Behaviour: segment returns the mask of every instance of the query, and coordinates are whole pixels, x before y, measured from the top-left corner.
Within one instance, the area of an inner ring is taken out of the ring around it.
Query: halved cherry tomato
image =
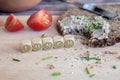
[[[29,18],[27,22],[28,26],[32,29],[35,30],[39,30],[37,31],[42,30],[49,28],[52,24],[52,17],[51,13],[50,13],[46,10],[43,9],[39,11],[32,14]]]
[[[24,26],[23,25],[17,18],[14,14],[10,14],[7,19],[5,23],[5,29],[8,31],[13,32],[21,30]]]

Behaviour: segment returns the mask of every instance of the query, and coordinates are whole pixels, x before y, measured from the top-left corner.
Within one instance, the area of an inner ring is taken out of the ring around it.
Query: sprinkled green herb
[[[102,23],[98,22],[99,23],[94,23],[93,25],[95,30],[96,29],[101,29],[103,25]]]
[[[87,74],[90,74],[90,72],[89,68],[86,67],[85,69]]]
[[[91,74],[91,73],[88,67],[85,68],[87,74],[88,74],[90,78],[91,76],[91,78],[95,76],[95,74]]]
[[[117,69],[117,68],[114,64],[112,67],[113,69]]]
[[[43,34],[42,33],[41,38],[49,37],[47,35]]]
[[[62,74],[59,72],[55,72],[51,74],[53,75],[51,76],[60,76]]]
[[[101,59],[98,57],[90,57],[90,55],[89,55],[85,58],[87,61],[94,60],[100,61]]]
[[[90,57],[86,59],[87,61],[91,60],[95,60],[100,61],[101,59],[97,57]]]
[[[91,78],[95,76],[95,74],[92,74],[88,77],[92,77]]]
[[[84,26],[89,30],[95,29],[94,28],[94,27],[92,23],[88,23]]]
[[[53,56],[49,56],[42,59],[43,60],[48,60],[53,59]]]
[[[20,60],[15,58],[12,58],[13,61],[20,62]]]
[[[86,16],[85,15],[84,19],[86,22],[90,19]]]
[[[76,18],[81,20],[81,18],[79,17]]]
[[[94,22],[90,22],[88,23],[87,23],[85,27],[90,30],[95,29],[101,29],[103,27],[103,23],[99,22],[93,23]]]

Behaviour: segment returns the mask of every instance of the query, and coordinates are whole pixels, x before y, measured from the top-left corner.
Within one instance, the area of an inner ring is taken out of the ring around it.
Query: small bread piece
[[[37,51],[42,49],[42,42],[41,38],[36,38],[32,39],[32,49],[33,51]]]
[[[64,47],[64,40],[62,36],[54,36],[53,39],[54,44],[54,48],[60,48]]]
[[[32,51],[32,49],[31,40],[22,40],[20,45],[21,51],[22,53],[23,51],[23,53]]]
[[[42,44],[43,42],[42,46],[43,50],[48,50],[52,48],[53,48],[53,39],[50,37],[45,37],[43,38],[42,39]]]
[[[64,38],[64,46],[67,48],[71,48],[73,45],[74,47],[75,41],[74,35],[65,35]]]
[[[76,29],[76,27],[66,26],[63,27],[60,23],[61,21],[67,17],[76,16],[85,16],[93,18],[98,16],[87,11],[80,9],[73,9],[66,11],[66,12],[59,16],[57,23],[57,27],[58,31],[61,35],[72,34],[83,36],[86,38],[87,38],[85,42],[88,42],[85,44],[91,47],[102,47],[111,46],[118,42],[120,42],[120,13],[119,15],[120,11],[116,11],[118,12],[118,18],[114,20],[109,20],[103,19],[107,22],[103,22],[106,23],[104,27],[102,27],[103,29],[101,30],[100,28],[99,32],[98,30],[94,31],[94,29],[91,33],[90,30],[88,33],[87,31],[85,32],[84,33],[85,29],[81,27],[77,27]],[[70,22],[70,19],[68,19],[69,21],[67,22]],[[105,27],[105,26],[109,26],[110,27]],[[96,36],[100,36],[101,37],[96,37]],[[111,11],[113,9],[112,7]],[[106,32],[105,33],[105,34],[102,33]],[[75,34],[78,33],[80,34]],[[116,10],[118,10],[117,8]],[[63,22],[65,22],[64,20]],[[74,27],[74,31],[73,29]],[[104,31],[105,30],[107,31]]]

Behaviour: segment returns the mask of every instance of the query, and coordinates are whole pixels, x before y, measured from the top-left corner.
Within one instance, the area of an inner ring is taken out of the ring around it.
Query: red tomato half
[[[19,31],[20,30],[24,27],[21,22],[20,22],[14,14],[10,14],[7,19],[5,25],[5,29],[11,32]]]
[[[41,10],[37,12],[36,12],[30,16],[27,22],[28,26],[32,29],[35,30],[39,30],[37,31],[42,30],[49,28],[52,24],[52,17],[51,13],[50,13],[47,11],[43,9]]]

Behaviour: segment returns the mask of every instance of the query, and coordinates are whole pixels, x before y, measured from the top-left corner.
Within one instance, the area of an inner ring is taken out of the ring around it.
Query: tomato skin
[[[52,24],[52,17],[51,13],[50,13],[46,10],[42,9],[42,10],[36,12],[32,14],[29,18],[27,22],[28,25],[31,29],[39,31],[42,30],[49,28]]]
[[[15,32],[20,30],[24,28],[23,24],[20,22],[14,14],[10,14],[7,19],[5,23],[5,29],[10,32]]]

